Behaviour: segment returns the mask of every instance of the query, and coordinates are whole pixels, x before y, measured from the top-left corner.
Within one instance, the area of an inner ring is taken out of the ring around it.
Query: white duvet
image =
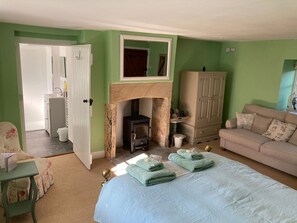
[[[278,223],[297,223],[297,193],[296,191],[261,174],[242,164],[212,153],[203,153],[203,155],[215,161],[215,166],[209,169],[194,173],[184,174],[170,182],[148,187],[142,185],[128,174],[121,176],[115,177],[102,188],[95,210],[94,218],[96,222],[105,223],[204,223]]]

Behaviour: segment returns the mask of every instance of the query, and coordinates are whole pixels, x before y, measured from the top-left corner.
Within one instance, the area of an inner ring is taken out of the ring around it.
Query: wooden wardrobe
[[[226,72],[213,72],[191,71],[185,71],[181,73],[180,86],[180,92],[179,107],[181,111],[183,111],[191,117],[183,123],[180,123],[179,130],[181,133],[186,135],[189,143],[193,145],[202,142],[218,138],[218,132],[222,124],[222,118],[225,84],[226,76]]]

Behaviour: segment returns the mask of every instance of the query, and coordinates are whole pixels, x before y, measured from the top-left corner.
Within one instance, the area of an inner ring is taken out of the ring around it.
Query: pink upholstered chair
[[[18,162],[25,162],[34,160],[36,164],[39,174],[35,176],[35,180],[38,188],[38,194],[37,199],[43,196],[54,182],[52,167],[51,161],[46,158],[40,158],[32,156],[22,151],[20,147],[18,133],[16,127],[12,123],[8,122],[0,122],[0,153],[12,153],[10,152],[16,153]],[[27,199],[29,186],[29,179],[18,179],[20,180],[10,181],[8,192],[8,199],[10,203],[18,201]]]

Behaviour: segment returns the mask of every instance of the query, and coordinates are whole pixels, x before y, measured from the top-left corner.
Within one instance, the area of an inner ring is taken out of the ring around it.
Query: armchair
[[[12,153],[10,152],[16,153],[18,162],[25,162],[34,160],[40,175],[35,175],[35,179],[38,189],[37,199],[41,198],[45,194],[49,188],[54,182],[52,167],[51,161],[46,158],[40,158],[32,156],[22,151],[20,147],[19,141],[18,132],[16,128],[12,123],[8,122],[0,122],[0,153]],[[18,179],[20,180],[10,181],[9,185],[8,194],[8,202],[12,203],[17,201],[26,200],[28,196],[29,183],[29,179]]]

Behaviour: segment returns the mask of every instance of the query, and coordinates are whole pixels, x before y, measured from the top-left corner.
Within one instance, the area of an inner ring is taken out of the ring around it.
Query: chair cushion
[[[21,151],[21,149],[19,143],[18,133],[16,128],[12,123],[8,122],[1,122],[0,129],[1,142],[0,147],[0,153],[9,153]]]
[[[259,151],[262,144],[267,142],[271,140],[270,139],[266,137],[248,130],[246,129],[220,129],[219,134],[220,137],[238,144],[241,145],[245,146],[252,149],[256,151]]]
[[[16,127],[12,123],[8,122],[0,122],[0,153],[5,152],[14,152],[17,154],[17,158],[18,162],[25,162],[34,160],[36,164],[39,174],[34,177],[38,188],[38,194],[37,199],[43,196],[54,182],[52,166],[50,159],[44,158],[36,158],[22,151],[20,147],[19,142],[18,133]],[[26,178],[17,180],[13,181],[10,181],[8,191],[8,198],[10,203],[27,199],[28,197],[29,180]],[[0,206],[1,204],[1,191],[0,189]]]
[[[297,158],[296,160],[297,154],[297,146],[294,145],[286,142],[272,141],[271,141],[264,144],[260,147],[260,152],[268,156],[274,157],[275,158],[292,164],[297,165]]]

